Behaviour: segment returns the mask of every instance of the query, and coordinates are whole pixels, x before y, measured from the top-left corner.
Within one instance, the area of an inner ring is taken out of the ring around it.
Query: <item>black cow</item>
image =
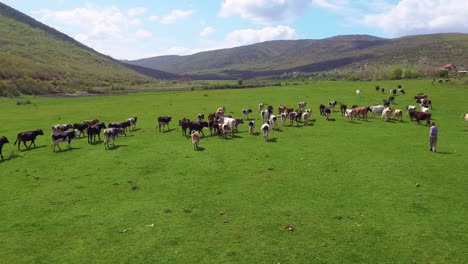
[[[184,118],[181,120],[179,120],[179,126],[181,126],[182,133],[185,137],[186,135],[187,137],[186,130],[189,129],[190,124],[194,123],[189,120],[191,119]],[[211,120],[210,122],[212,122]]]
[[[54,152],[56,146],[61,150],[60,146],[59,145],[60,142],[68,142],[68,146],[70,149],[71,145],[71,140],[75,138],[77,133],[78,135],[79,133],[79,131],[63,131],[65,132],[61,132],[52,134],[53,150]]]
[[[88,143],[91,143],[96,140],[95,139],[96,135],[97,135],[100,142],[101,138],[100,140],[100,135],[101,129],[107,128],[106,127],[104,123],[100,123],[100,124],[90,126],[87,128],[88,136]]]
[[[78,136],[81,136],[82,133],[84,136],[84,131],[88,128],[88,124],[80,123],[76,123],[74,124],[73,125],[73,129],[75,129],[79,131],[80,132]]]
[[[208,127],[210,131],[210,135],[211,135],[214,133],[212,132],[217,133],[219,134],[218,127],[218,122],[216,121],[209,121],[208,123]]]
[[[190,122],[188,126],[189,130],[190,131],[194,131],[194,130],[199,132],[204,135],[203,128],[209,126],[208,122],[203,122],[203,121],[201,122]]]
[[[340,106],[340,110],[343,117],[347,109],[347,105],[343,105],[345,104],[341,105]]]
[[[0,155],[3,161],[4,157],[2,154],[2,149],[4,144],[9,143],[8,139],[4,136],[0,137]]]
[[[328,107],[324,109],[324,115],[326,116],[326,120],[329,120],[330,115],[332,111],[330,107]]]
[[[385,89],[383,87],[381,90],[382,93],[385,93]]]
[[[109,123],[108,127],[111,128],[123,128],[124,130],[125,137],[126,136],[127,136],[125,132],[128,126],[129,128],[130,126],[130,121],[126,120],[128,121],[122,122],[117,122]]]
[[[398,88],[399,89],[403,88],[402,87],[399,83]]]
[[[383,104],[385,107],[389,107],[391,103],[391,102],[392,101],[383,99]]]
[[[352,105],[351,109],[352,108],[353,109],[359,107],[358,105]]]
[[[163,130],[164,133],[164,127],[167,126],[168,131],[169,129],[169,123],[172,119],[172,117],[170,116],[161,116],[157,118],[158,122],[158,127],[160,133],[161,131],[161,127]]]
[[[320,114],[323,116],[324,115],[324,111],[326,107],[325,105],[321,104],[319,107]]]
[[[17,138],[14,144],[15,146],[17,142],[18,144],[18,150],[20,150],[20,145],[22,141],[23,143],[26,148],[30,148],[32,145],[33,143],[36,148],[35,140],[38,135],[44,135],[43,131],[40,129],[36,129],[38,130],[29,131],[18,133]],[[31,143],[28,147],[26,144],[27,141],[31,141]]]
[[[375,86],[375,90],[378,91],[379,91],[380,87],[381,86]]]
[[[273,113],[273,108],[274,110],[273,106],[269,105],[271,106],[268,106],[267,110],[271,116]]]

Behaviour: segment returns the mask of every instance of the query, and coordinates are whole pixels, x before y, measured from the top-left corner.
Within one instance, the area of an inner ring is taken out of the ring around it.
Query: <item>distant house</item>
[[[452,64],[447,64],[443,66],[444,69],[449,71],[457,69],[456,68],[456,67],[455,65],[451,63]]]

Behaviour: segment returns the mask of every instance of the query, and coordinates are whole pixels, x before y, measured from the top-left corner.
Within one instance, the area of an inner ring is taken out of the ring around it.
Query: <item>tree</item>
[[[396,68],[394,68],[391,72],[389,77],[393,80],[397,80],[401,79],[402,75],[402,69],[398,67]]]
[[[405,79],[409,79],[413,78],[413,72],[409,69],[408,69],[404,71],[403,74],[403,78]]]
[[[437,76],[443,78],[447,78],[449,73],[448,70],[440,70],[437,74]]]
[[[237,81],[239,86],[241,86],[243,83],[243,79],[241,78],[240,77]]]

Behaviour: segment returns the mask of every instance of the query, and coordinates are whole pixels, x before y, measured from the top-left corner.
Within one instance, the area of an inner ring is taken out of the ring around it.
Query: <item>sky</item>
[[[365,34],[388,38],[402,37],[408,35],[454,32],[459,33],[468,33],[468,0],[265,0],[144,0],[122,1],[96,0],[43,0],[39,1],[21,0],[0,0],[2,2],[70,36],[101,53],[120,59],[137,59],[165,55],[187,55],[209,50],[228,48],[272,40],[289,39],[322,39],[338,35]]]

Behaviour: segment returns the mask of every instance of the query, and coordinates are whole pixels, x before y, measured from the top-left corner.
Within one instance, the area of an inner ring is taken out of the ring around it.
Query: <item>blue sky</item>
[[[208,50],[227,48],[278,39],[320,39],[338,35],[357,34],[366,34],[388,38],[417,34],[452,32],[468,33],[468,0],[376,0],[372,1],[360,0],[187,0],[153,1],[137,0],[127,1],[91,0],[86,1],[46,0],[37,1],[17,0],[0,0],[2,2],[38,20],[63,32],[100,52],[118,59],[135,59],[163,55],[185,55]]]

